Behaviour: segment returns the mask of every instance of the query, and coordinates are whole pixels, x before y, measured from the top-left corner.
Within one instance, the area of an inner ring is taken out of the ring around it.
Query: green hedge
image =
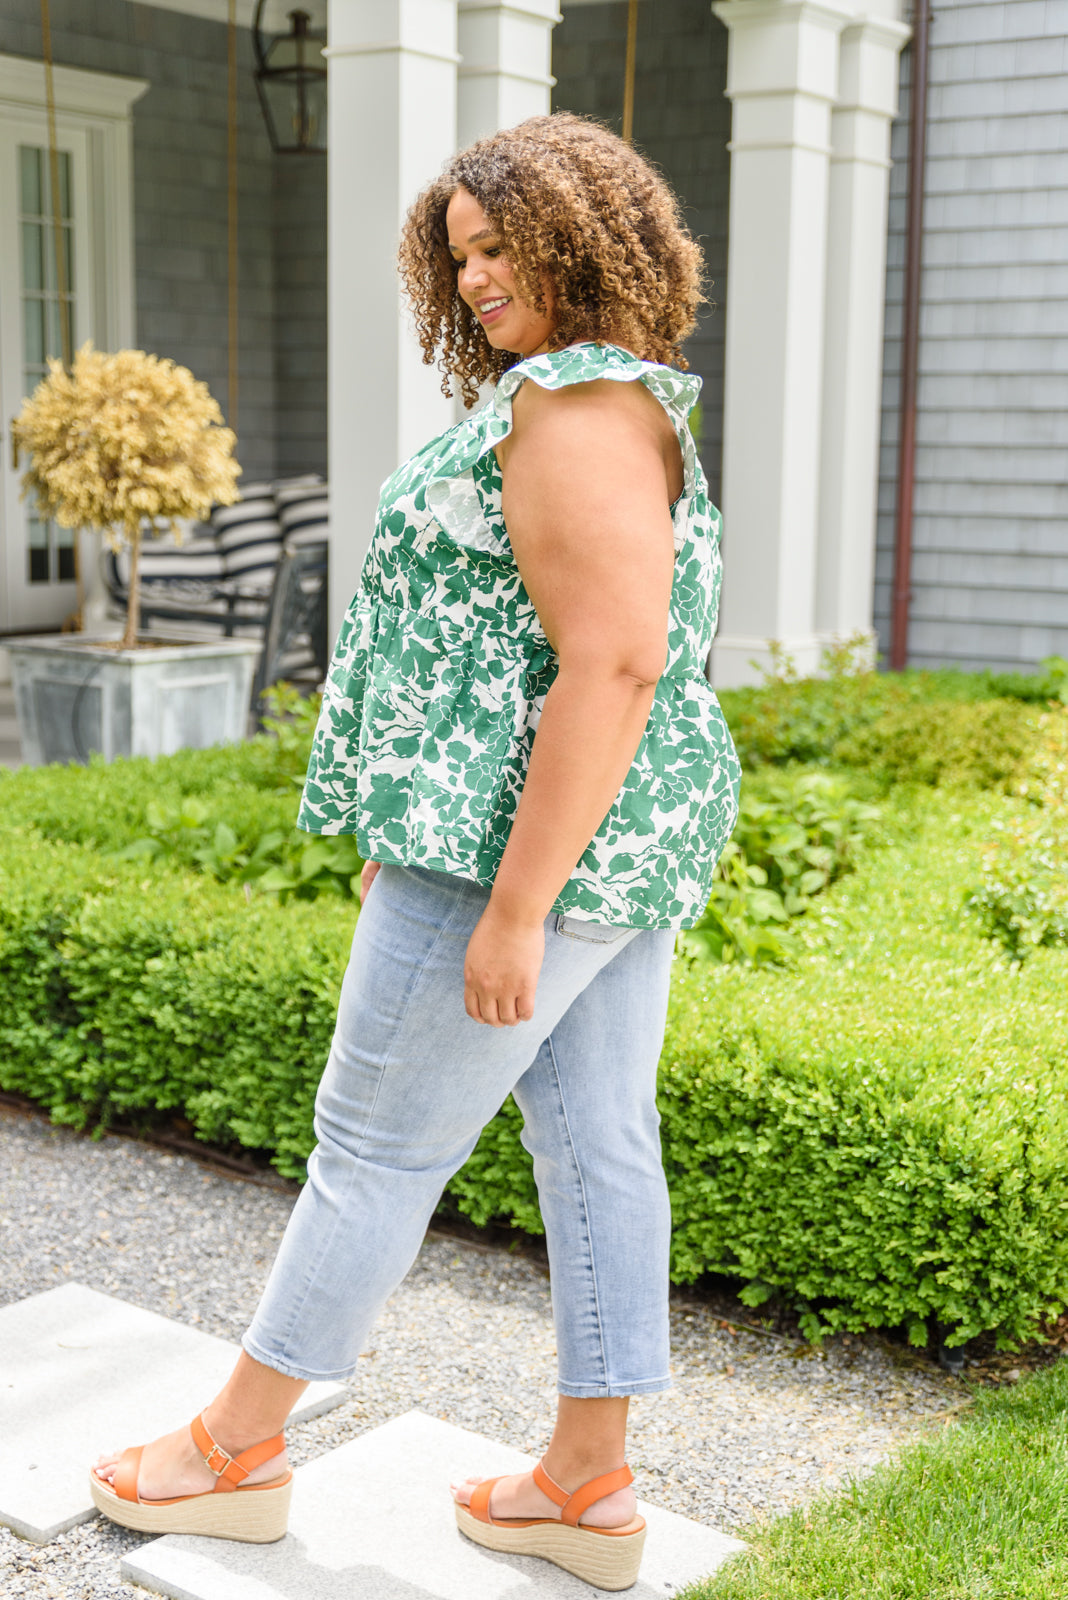
[[[664,1145],[674,1218],[672,1277],[686,1283],[711,1270],[748,1281],[743,1297],[756,1304],[777,1289],[802,1306],[806,1331],[903,1325],[921,1341],[932,1318],[954,1329],[950,1343],[990,1329],[1007,1342],[1034,1328],[1037,1318],[1068,1305],[1068,1127],[1064,957],[1042,949],[1015,970],[961,913],[961,900],[991,829],[1011,811],[1000,797],[955,796],[953,811],[935,796],[898,796],[895,839],[835,888],[802,925],[807,954],[787,971],[694,964],[677,972],[660,1079]],[[481,1223],[497,1214],[530,1228],[536,1205],[529,1177],[518,1183],[518,1116],[513,1111],[491,1128],[455,1188],[466,1211]]]
[[[976,702],[925,705],[921,713],[916,706],[892,708],[868,725],[856,727],[834,745],[833,758],[837,763],[876,774],[889,782],[918,782],[933,785],[1007,788],[1016,780],[1039,744],[1041,714],[1006,699]]]
[[[0,835],[0,986],[5,1002],[0,1018],[0,1087],[29,1095],[59,1120],[79,1126],[124,1117],[151,1121],[159,1111],[182,1111],[203,1140],[269,1150],[280,1172],[300,1177],[310,1145],[311,1107],[332,1033],[336,1002],[354,918],[351,905],[319,901],[302,916],[190,874],[107,861],[77,846],[45,840],[31,831],[9,830]]]
[[[954,710],[967,710],[978,702],[999,702],[1005,712],[1004,726],[1023,725],[1021,702],[1037,708],[1068,699],[1068,659],[1049,656],[1033,674],[968,673],[952,670],[882,673],[857,669],[857,657],[849,641],[824,653],[825,676],[802,679],[781,659],[782,676],[771,676],[760,686],[723,690],[719,696],[745,771],[760,765],[797,762],[865,766],[888,740],[901,739],[894,727],[919,731],[948,711],[946,725],[959,750],[960,731],[972,726],[967,715],[955,723]],[[886,719],[863,751],[843,748],[843,742]],[[979,724],[988,713],[979,710]]]
[[[187,796],[208,801],[213,822],[226,822],[243,837],[276,828],[292,829],[306,757],[291,758],[273,739],[259,738],[238,746],[182,751],[158,761],[138,757],[109,764],[94,756],[88,766],[22,768],[10,773],[0,770],[0,819],[3,827],[27,826],[47,838],[82,844],[104,853],[120,850],[147,832],[146,815],[151,804],[176,810]]]
[[[673,1278],[685,1283],[710,1270],[745,1279],[752,1302],[778,1288],[803,1306],[806,1330],[903,1325],[918,1339],[931,1317],[955,1328],[958,1339],[988,1328],[1013,1339],[1068,1302],[1068,1134],[1063,953],[1040,947],[1020,969],[961,911],[964,894],[979,881],[981,846],[1014,807],[1006,796],[897,790],[884,820],[888,838],[799,922],[801,953],[784,971],[680,961],[661,1071],[665,1151],[675,1219]],[[20,826],[0,834],[0,1087],[25,1093],[72,1124],[180,1110],[203,1139],[267,1150],[282,1173],[299,1176],[311,1141],[310,1106],[329,1042],[354,909],[331,899],[285,906],[177,869],[117,861]],[[497,1217],[536,1231],[541,1223],[513,1106],[493,1122],[468,1166],[450,1185],[448,1202],[479,1223]],[[114,791],[128,789],[129,767],[51,774],[74,825],[88,793],[102,823]],[[23,779],[0,781],[5,820]],[[26,774],[24,785],[43,803],[48,775]]]

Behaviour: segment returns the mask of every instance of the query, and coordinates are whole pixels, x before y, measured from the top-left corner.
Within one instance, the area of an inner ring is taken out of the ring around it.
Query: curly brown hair
[[[411,206],[402,234],[398,265],[414,313],[425,364],[432,364],[439,349],[445,395],[456,377],[465,406],[475,403],[479,384],[499,377],[522,357],[491,346],[475,314],[457,293],[456,265],[447,246],[446,206],[461,186],[477,200],[496,231],[524,299],[544,315],[551,295],[555,321],[549,344],[556,349],[585,340],[622,345],[643,359],[688,367],[679,347],[694,325],[702,299],[702,252],[682,222],[679,202],[656,169],[627,143],[599,122],[562,112],[530,119],[481,140],[454,156]]]

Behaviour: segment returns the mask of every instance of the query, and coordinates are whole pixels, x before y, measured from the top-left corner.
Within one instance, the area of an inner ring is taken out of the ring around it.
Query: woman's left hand
[[[542,922],[518,922],[497,910],[491,902],[477,924],[468,943],[464,972],[464,1000],[466,1012],[473,1020],[495,1026],[511,1026],[532,1019],[538,978],[544,957],[544,926]]]

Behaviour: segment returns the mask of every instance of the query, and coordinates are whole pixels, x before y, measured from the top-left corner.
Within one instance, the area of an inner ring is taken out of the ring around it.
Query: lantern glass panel
[[[264,77],[258,80],[264,112],[273,144],[277,150],[325,150],[327,134],[326,99],[326,78],[298,79],[294,76]]]

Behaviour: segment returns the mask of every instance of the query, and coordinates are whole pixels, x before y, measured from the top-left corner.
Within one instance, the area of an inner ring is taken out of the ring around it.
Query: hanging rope
[[[229,0],[228,21],[228,99],[227,120],[228,142],[228,372],[228,426],[236,432],[238,423],[238,181],[237,120],[237,39],[236,0]]]
[[[72,309],[68,279],[64,229],[61,212],[60,168],[56,119],[52,43],[48,0],[40,0],[43,58],[44,62],[51,199],[51,212],[62,363],[69,372],[73,362],[72,337]],[[76,589],[76,608],[60,625],[63,632],[82,632],[85,595],[81,561],[79,532],[75,530],[72,543],[72,559]]]
[[[635,89],[638,0],[629,0],[628,11],[622,128],[622,138],[630,144],[633,137],[633,121]]]

